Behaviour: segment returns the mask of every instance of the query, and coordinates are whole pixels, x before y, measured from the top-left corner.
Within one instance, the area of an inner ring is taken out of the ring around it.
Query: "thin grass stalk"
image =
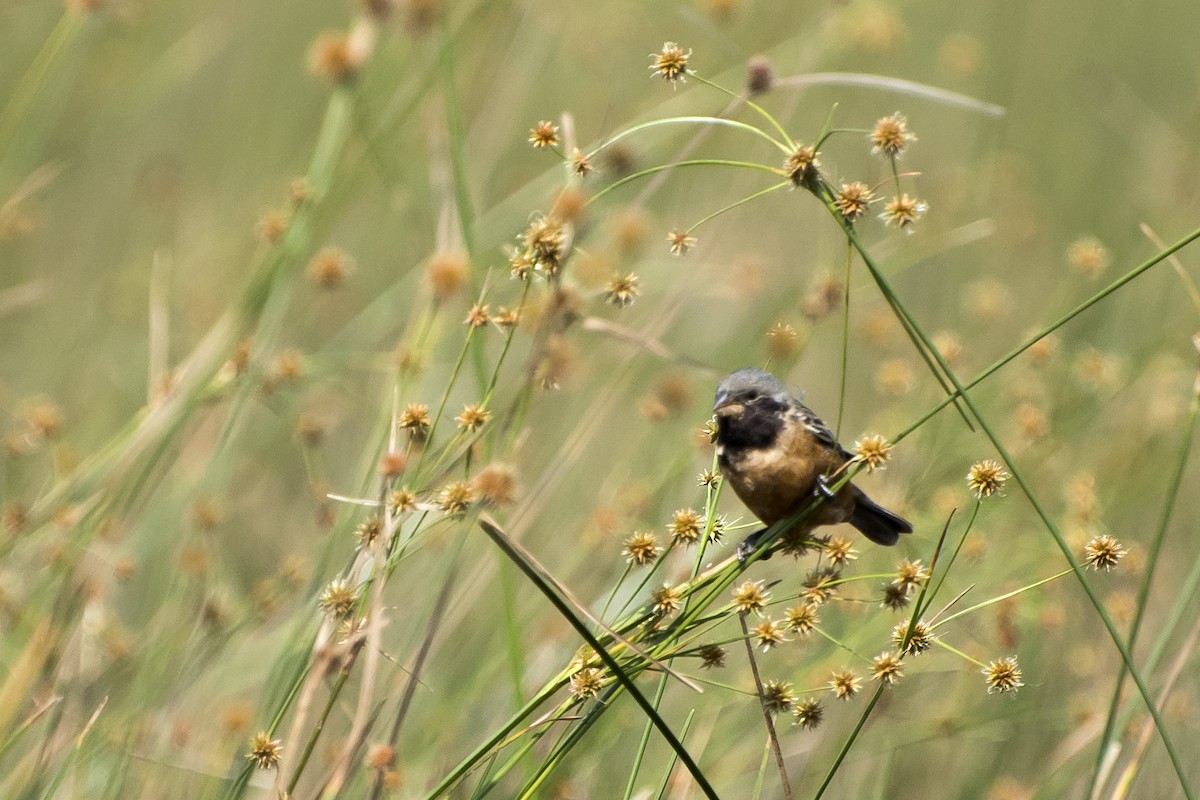
[[[569,606],[532,566],[527,563],[503,538],[495,535],[485,525],[484,529],[507,557],[512,560],[595,652],[619,683],[627,689],[643,712],[652,720],[662,736],[678,755],[706,797],[716,800],[717,796],[701,770],[666,723],[641,692],[633,681],[620,665]]]
[[[1148,551],[1147,562],[1137,596],[1134,613],[1129,630],[1127,647],[1132,652],[1136,644],[1164,539],[1172,517],[1190,454],[1200,412],[1200,376],[1193,388],[1187,419],[1177,458],[1158,523]],[[1115,731],[1115,723],[1126,673],[1123,662],[1118,669],[1118,674],[1107,713],[1104,728],[1099,739],[1096,760],[1085,797],[1092,798],[1099,790],[1098,782],[1105,756]]]
[[[774,757],[780,777],[782,791],[786,800],[793,800],[794,796],[792,791],[779,741],[771,714],[766,705],[763,685],[751,642],[745,613],[740,613],[738,617],[744,637],[744,641],[761,711],[762,711],[770,750]]]
[[[866,249],[851,229],[847,227],[847,234],[866,263],[882,293],[895,300],[895,309],[909,319],[915,330],[947,376],[989,440],[1059,547],[1125,663],[1154,721],[1187,800],[1193,800],[1194,796],[1181,759],[1152,696],[1120,634],[1095,590],[1091,585],[1061,533],[1051,519],[1005,446],[987,423],[967,390],[929,340],[926,334],[915,324]]]

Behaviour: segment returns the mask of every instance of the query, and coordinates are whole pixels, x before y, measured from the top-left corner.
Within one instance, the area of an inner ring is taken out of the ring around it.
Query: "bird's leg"
[[[830,489],[828,480],[825,475],[821,474],[816,477],[814,492],[817,495],[829,500],[835,499],[835,493]]]
[[[739,563],[744,563],[758,548],[760,539],[768,530],[768,528],[762,528],[746,537],[738,546],[736,550],[736,556]],[[768,552],[762,556],[760,560],[766,560],[770,558],[772,553]]]

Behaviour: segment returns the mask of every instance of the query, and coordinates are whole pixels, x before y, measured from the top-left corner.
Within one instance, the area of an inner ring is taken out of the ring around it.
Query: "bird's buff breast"
[[[840,459],[807,441],[808,437],[785,437],[774,446],[759,448],[722,448],[718,456],[725,479],[747,508],[767,525],[802,510],[814,497],[815,482],[819,474],[831,472],[840,466]],[[834,501],[824,501],[803,527],[841,522],[849,519],[852,501],[847,484]]]

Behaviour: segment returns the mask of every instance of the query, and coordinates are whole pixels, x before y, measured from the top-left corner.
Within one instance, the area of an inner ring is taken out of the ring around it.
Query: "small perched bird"
[[[812,513],[783,535],[789,539],[802,536],[818,526],[848,522],[872,541],[882,545],[895,545],[902,533],[912,533],[912,526],[906,520],[874,503],[859,488],[847,482],[835,494],[829,487],[829,477],[854,457],[838,443],[832,431],[773,375],[761,369],[743,369],[728,375],[718,386],[714,406],[717,422],[718,461],[723,474],[745,506],[768,526],[803,510],[816,496],[825,498]],[[763,530],[747,538],[737,549],[740,560],[753,551]]]

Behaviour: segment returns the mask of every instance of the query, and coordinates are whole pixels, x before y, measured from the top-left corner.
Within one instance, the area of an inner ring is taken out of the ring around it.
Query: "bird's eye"
[[[747,401],[752,402],[758,399],[760,395],[757,391],[752,390],[747,392],[745,396]]]

